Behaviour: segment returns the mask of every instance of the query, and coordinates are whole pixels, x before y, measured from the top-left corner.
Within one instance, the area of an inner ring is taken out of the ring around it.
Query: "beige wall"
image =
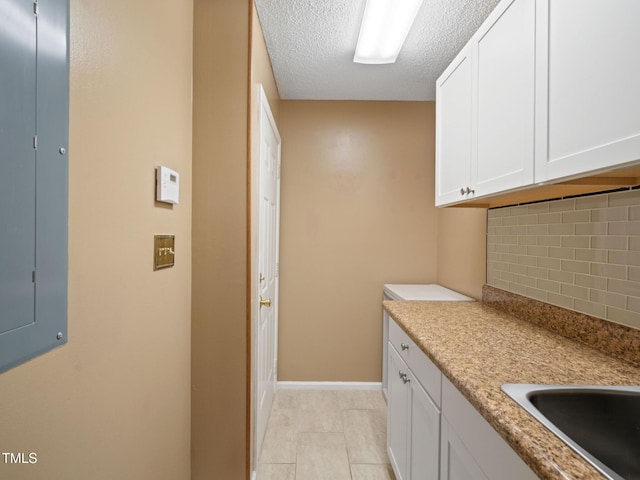
[[[434,203],[434,104],[425,102],[344,102],[282,101],[280,105],[280,130],[283,140],[281,200],[279,380],[300,381],[381,381],[381,303],[383,283],[433,283],[436,279],[437,218]]]
[[[483,208],[438,208],[437,283],[454,290],[480,300],[482,296],[482,287],[486,281],[486,232],[487,210]]]
[[[251,2],[234,0],[194,0],[194,66],[193,207],[192,390],[192,479],[225,479],[234,480],[246,478],[248,454],[247,417],[248,372],[247,265],[248,142],[249,54]]]
[[[125,1],[71,0],[69,279],[69,344],[0,375],[0,447],[3,452],[37,452],[38,464],[8,466],[0,461],[0,478],[15,480],[159,480],[185,480],[189,478],[190,370],[191,196],[191,150],[192,0],[166,0],[160,9],[152,0]],[[181,188],[180,204],[169,209],[154,204],[154,168],[161,163],[180,172]],[[176,234],[176,267],[153,272],[153,234]]]

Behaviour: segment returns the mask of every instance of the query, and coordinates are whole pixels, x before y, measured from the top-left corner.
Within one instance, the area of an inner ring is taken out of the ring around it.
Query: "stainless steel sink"
[[[555,385],[513,384],[504,384],[501,389],[517,402],[539,421],[610,479],[617,480],[640,480],[640,387],[563,386]]]

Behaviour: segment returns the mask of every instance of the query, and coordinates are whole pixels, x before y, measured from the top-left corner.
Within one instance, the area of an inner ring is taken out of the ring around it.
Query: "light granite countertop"
[[[500,390],[501,384],[508,383],[594,385],[640,385],[640,368],[626,362],[490,307],[480,302],[440,302],[384,301],[383,306],[391,316],[540,478],[547,479],[583,479],[604,478],[599,472]]]

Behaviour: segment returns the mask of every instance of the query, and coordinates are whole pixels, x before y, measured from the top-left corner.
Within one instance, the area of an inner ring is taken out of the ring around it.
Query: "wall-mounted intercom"
[[[179,204],[179,174],[176,172],[164,166],[159,166],[157,169],[157,190],[156,197],[157,201],[173,204]]]

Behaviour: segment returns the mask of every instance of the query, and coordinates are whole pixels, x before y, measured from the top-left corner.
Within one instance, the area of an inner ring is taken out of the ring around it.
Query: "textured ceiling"
[[[425,0],[396,63],[387,65],[363,65],[352,62],[366,0],[255,0],[281,98],[286,99],[347,100],[435,100],[435,81],[500,0]]]

